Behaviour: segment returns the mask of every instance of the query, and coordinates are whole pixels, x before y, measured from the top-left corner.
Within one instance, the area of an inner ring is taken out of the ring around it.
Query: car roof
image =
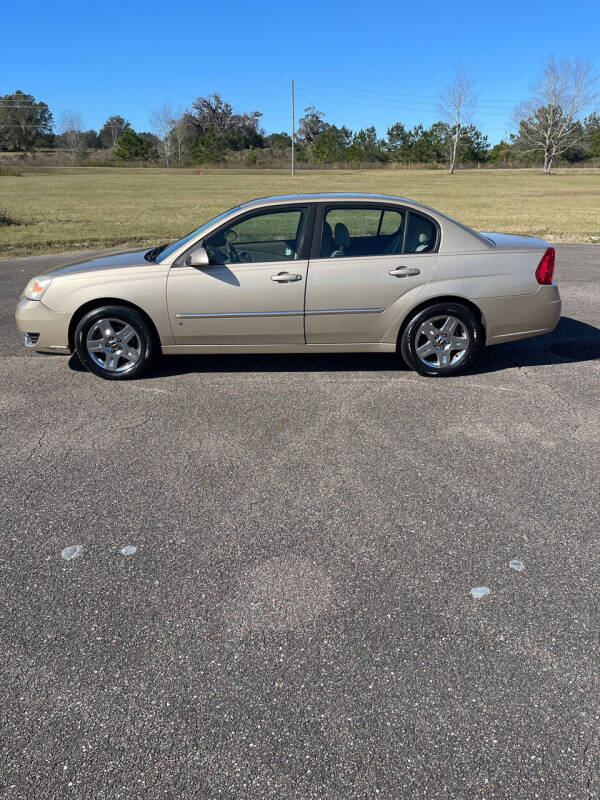
[[[240,208],[248,208],[281,203],[310,202],[316,203],[320,202],[337,201],[380,201],[398,203],[404,203],[432,211],[429,207],[417,201],[398,196],[375,193],[343,192],[331,192],[327,193],[302,193],[262,197],[241,204]]]

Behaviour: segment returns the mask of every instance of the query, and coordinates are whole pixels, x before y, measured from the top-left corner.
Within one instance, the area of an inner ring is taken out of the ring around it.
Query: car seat
[[[325,221],[323,225],[322,241],[320,257],[324,258],[331,257],[332,252],[335,250],[335,243],[331,225]]]
[[[430,240],[429,236],[425,233],[420,233],[418,239],[419,243],[415,249],[415,252],[422,252],[428,249],[430,244]]]
[[[385,249],[384,254],[401,254],[404,238],[405,219],[404,215],[396,233],[390,241]]]
[[[335,224],[334,233],[334,238],[336,249],[331,253],[331,257],[341,257],[348,256],[351,240],[348,228],[345,224],[339,222]]]

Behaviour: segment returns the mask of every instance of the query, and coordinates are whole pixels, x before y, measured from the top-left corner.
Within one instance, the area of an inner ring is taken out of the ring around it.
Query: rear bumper
[[[39,352],[58,353],[69,353],[68,331],[70,314],[52,311],[40,301],[33,301],[22,297],[16,308],[15,317],[18,329],[24,334],[25,346]]]
[[[560,318],[562,305],[557,285],[543,285],[533,294],[494,298],[481,298],[476,301],[482,312],[486,329],[486,341],[488,345],[527,338],[550,332],[554,329]]]

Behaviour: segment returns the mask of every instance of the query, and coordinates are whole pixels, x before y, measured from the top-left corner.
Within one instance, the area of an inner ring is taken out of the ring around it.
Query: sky
[[[600,73],[600,2],[596,0],[502,2],[426,1],[330,2],[259,2],[195,3],[128,0],[100,3],[34,3],[27,4],[27,14],[15,3],[5,4],[2,17],[4,34],[0,56],[0,95],[20,89],[48,103],[56,121],[64,110],[79,111],[85,128],[99,129],[109,115],[120,114],[137,130],[151,130],[151,112],[168,102],[175,111],[187,109],[197,96],[218,92],[239,111],[263,111],[262,125],[266,132],[291,131],[290,82],[296,80],[296,119],[310,103],[324,112],[329,122],[356,130],[373,124],[381,136],[397,120],[409,127],[422,122],[426,127],[439,118],[438,98],[460,64],[474,81],[477,104],[474,121],[495,144],[510,131],[513,107],[525,99],[546,58],[563,56],[590,60]]]

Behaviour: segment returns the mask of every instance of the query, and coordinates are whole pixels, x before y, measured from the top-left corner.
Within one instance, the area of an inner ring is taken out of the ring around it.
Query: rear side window
[[[382,208],[371,205],[367,207],[328,207],[325,212],[320,252],[320,258],[368,256],[402,253],[406,213],[404,209]]]
[[[379,235],[384,236],[395,235],[401,228],[403,214],[394,210],[384,209],[383,215],[379,231]]]

